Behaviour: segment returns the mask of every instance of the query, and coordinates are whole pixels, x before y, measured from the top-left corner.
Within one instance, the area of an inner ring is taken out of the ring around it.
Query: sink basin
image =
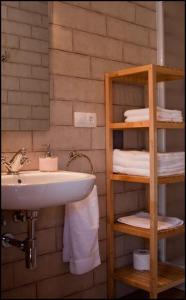
[[[90,193],[93,188],[95,181],[95,175],[84,173],[63,171],[51,172],[29,171],[21,172],[20,171],[19,175],[13,175],[1,174],[1,194],[2,198],[1,203],[1,208],[9,210],[10,209],[20,209],[31,210],[38,209],[51,206],[63,205],[69,202],[77,201],[81,200],[86,197]]]

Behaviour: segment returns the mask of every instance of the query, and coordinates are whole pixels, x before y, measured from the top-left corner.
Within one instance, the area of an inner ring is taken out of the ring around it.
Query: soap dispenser
[[[47,144],[47,149],[46,153],[44,157],[40,157],[39,160],[39,170],[41,171],[50,172],[57,171],[58,169],[58,157],[52,155],[51,148],[50,149],[50,144]]]

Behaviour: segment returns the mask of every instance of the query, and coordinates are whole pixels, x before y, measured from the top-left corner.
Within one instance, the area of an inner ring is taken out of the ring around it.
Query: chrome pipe
[[[5,247],[14,246],[20,249],[25,252],[25,262],[26,268],[31,269],[32,269],[36,268],[37,264],[36,265],[37,249],[35,233],[35,224],[37,220],[38,216],[38,211],[32,210],[34,211],[28,210],[30,211],[26,211],[27,229],[27,238],[23,241],[18,240],[14,238],[11,234],[7,233],[2,235],[1,237],[2,245]]]

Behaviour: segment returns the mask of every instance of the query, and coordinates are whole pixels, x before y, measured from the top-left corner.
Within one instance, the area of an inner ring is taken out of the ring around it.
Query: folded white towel
[[[128,167],[123,167],[119,165],[113,165],[113,172],[116,173],[131,175],[144,176],[150,176],[150,170],[145,168]],[[184,172],[185,170],[183,166],[182,168],[178,168],[166,169],[167,168],[162,169],[158,169],[157,171],[157,175],[160,176],[167,176],[171,175],[184,174]]]
[[[149,161],[150,159],[150,155],[148,151],[130,150],[126,150],[114,149],[113,152],[113,159],[118,158],[118,159],[120,158],[124,160],[135,161]],[[181,151],[177,152],[173,152],[157,153],[157,157],[158,161],[165,161],[166,159],[167,163],[169,161],[179,161],[184,162],[185,156],[185,152]]]
[[[131,109],[124,112],[124,116],[126,117],[133,116],[138,116],[142,115],[149,114],[149,108],[144,108],[140,109]],[[171,110],[163,108],[158,106],[157,109],[157,113],[160,114],[166,114],[176,116],[182,116],[182,112],[178,110]]]
[[[121,157],[115,156],[113,158],[113,164],[115,165],[119,165],[123,167],[132,167],[136,168],[149,169],[150,167],[150,161],[144,161],[127,159],[122,159]],[[159,169],[166,169],[183,168],[184,166],[184,161],[183,159],[179,159],[175,160],[176,159],[170,160],[161,160],[163,159],[157,161],[158,170]]]
[[[118,222],[127,224],[133,226],[149,229],[150,227],[150,214],[142,211],[137,213],[136,214],[124,217],[118,218]],[[158,230],[164,230],[170,228],[171,228],[182,225],[184,223],[183,220],[179,219],[180,218],[162,216],[158,216]]]
[[[80,201],[72,202],[67,204],[65,208],[65,218],[63,240],[63,262],[70,262],[70,272],[74,274],[82,274],[90,271],[96,267],[101,263],[99,252],[98,238],[99,218],[99,212],[97,191],[97,187],[95,185],[92,191],[89,196],[84,199]]]
[[[157,119],[158,121],[177,122],[183,122],[183,119],[182,112],[178,110],[171,110],[159,107],[157,107]],[[149,120],[149,108],[144,108],[142,109],[134,109],[128,110],[124,112],[124,117],[126,117],[125,122],[131,122],[144,121]]]
[[[125,150],[113,149],[113,172],[118,173],[128,174],[129,175],[150,176],[150,157],[149,152],[145,151],[129,150]],[[184,152],[170,152],[166,153],[157,153],[157,176],[164,176],[180,174],[184,174],[185,168],[185,157]]]

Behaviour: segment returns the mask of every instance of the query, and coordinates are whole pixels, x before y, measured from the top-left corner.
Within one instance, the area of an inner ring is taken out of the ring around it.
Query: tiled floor
[[[173,288],[159,294],[158,299],[185,299],[185,292],[175,288]],[[124,297],[123,299],[149,299],[149,294],[147,292],[139,290],[139,291],[133,293],[129,295]]]

